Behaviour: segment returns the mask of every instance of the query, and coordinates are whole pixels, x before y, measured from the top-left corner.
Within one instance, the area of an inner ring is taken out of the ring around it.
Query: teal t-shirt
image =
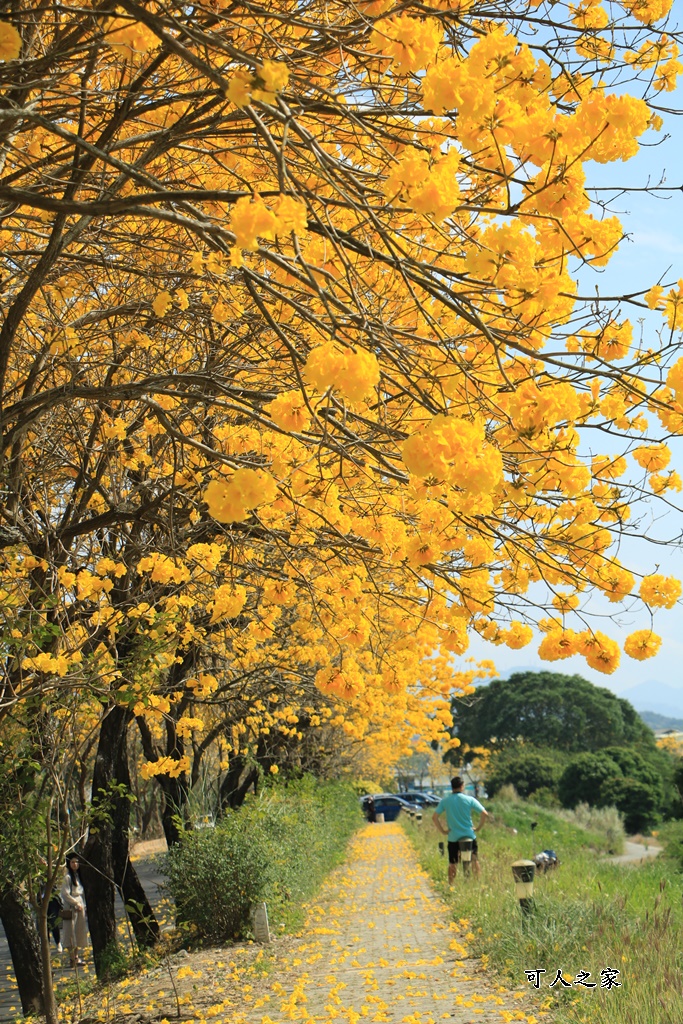
[[[481,812],[485,810],[476,798],[462,793],[451,793],[440,801],[435,812],[440,815],[445,812],[449,832],[448,837],[448,842],[455,842],[462,838],[476,839],[476,834],[473,829],[471,815],[472,809]]]

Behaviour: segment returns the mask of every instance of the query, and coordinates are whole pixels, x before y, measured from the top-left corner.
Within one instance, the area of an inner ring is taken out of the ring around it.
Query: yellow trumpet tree
[[[603,632],[563,627],[583,591],[598,590],[616,603],[637,592],[649,608],[671,607],[681,593],[678,581],[652,574],[639,583],[613,552],[614,536],[629,527],[628,451],[637,435],[634,461],[655,495],[681,486],[662,435],[680,431],[683,411],[676,329],[681,289],[652,288],[636,305],[660,308],[673,332],[657,350],[639,346],[618,305],[588,303],[576,292],[576,267],[605,265],[623,237],[621,222],[590,201],[589,164],[626,160],[662,125],[649,100],[672,87],[679,69],[676,38],[666,32],[667,3],[624,3],[612,22],[602,5],[519,4],[512,12],[470,5],[314,4],[169,6],[126,2],[49,9],[20,3],[2,27],[2,251],[5,318],[0,333],[4,578],[7,606],[23,609],[10,630],[5,705],[56,680],[82,679],[97,650],[116,680],[118,659],[106,637],[121,636],[146,615],[130,575],[159,584],[149,612],[172,624],[191,593],[193,550],[216,544],[222,578],[206,607],[210,620],[232,612],[275,620],[279,585],[308,622],[307,600],[320,609],[309,625],[330,638],[315,679],[320,690],[351,701],[367,684],[397,691],[398,652],[419,634],[442,654],[465,652],[468,629],[515,648],[530,642],[537,607],[553,606],[539,653],[552,660],[580,651],[594,669],[614,671],[620,650]],[[624,436],[624,454],[585,457],[579,443],[587,425]],[[626,654],[642,659],[657,652],[658,637],[643,629],[626,642]],[[348,607],[329,612],[329,595],[350,587]],[[628,95],[618,83],[624,69],[643,95]]]
[[[642,294],[604,300],[582,294],[576,279],[605,266],[623,238],[623,226],[591,190],[591,165],[628,160],[663,127],[656,103],[682,71],[667,0],[594,3],[349,0],[255,3],[110,0],[53,6],[16,0],[0,20],[0,284],[0,564],[2,659],[0,719],[76,695],[102,715],[98,784],[113,774],[133,716],[141,727],[146,774],[187,789],[209,759],[242,787],[253,755],[266,770],[302,753],[313,729],[324,752],[333,729],[390,763],[411,743],[448,742],[450,692],[468,688],[474,676],[452,672],[473,629],[493,643],[523,648],[541,628],[540,656],[553,661],[580,652],[592,667],[609,674],[619,665],[619,645],[581,614],[584,594],[670,609],[682,593],[678,580],[653,572],[640,579],[616,557],[638,496],[668,501],[682,483],[670,466],[669,437],[683,432],[683,365],[678,328],[683,286],[644,285]],[[660,640],[651,628],[630,635],[624,653],[639,660],[656,654]],[[645,345],[623,311],[662,317],[659,341]]]

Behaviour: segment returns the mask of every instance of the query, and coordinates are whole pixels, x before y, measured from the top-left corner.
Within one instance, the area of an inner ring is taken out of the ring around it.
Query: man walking
[[[460,839],[473,839],[472,862],[473,872],[478,878],[480,870],[478,859],[478,846],[476,834],[484,825],[489,815],[479,801],[463,792],[464,784],[462,777],[454,777],[451,781],[452,793],[440,801],[433,815],[433,820],[438,830],[448,837],[449,867],[448,872],[448,880],[451,885],[456,877],[457,864],[460,859],[460,852],[458,843]],[[472,810],[479,812],[481,816],[478,829],[472,826]],[[444,828],[439,816],[445,813],[448,828]]]

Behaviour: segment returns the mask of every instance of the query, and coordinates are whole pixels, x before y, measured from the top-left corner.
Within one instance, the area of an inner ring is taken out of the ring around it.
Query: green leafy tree
[[[565,807],[572,808],[582,801],[593,806],[602,806],[602,792],[604,784],[611,779],[623,777],[619,764],[604,752],[594,753],[585,752],[577,755],[570,760],[559,779],[558,792],[561,802]]]
[[[608,747],[604,752],[618,764],[624,777],[634,780],[646,786],[652,793],[655,799],[657,807],[660,808],[664,799],[664,786],[662,776],[657,767],[633,748],[615,747]]]
[[[577,675],[570,676],[543,671],[514,673],[507,679],[496,679],[486,686],[479,687],[473,695],[453,700],[456,732],[461,742],[472,747],[489,745],[494,739],[501,745],[523,741],[568,752],[596,751],[606,747],[635,744],[645,749],[655,749],[654,736],[629,702]]]
[[[577,755],[569,761],[559,781],[558,790],[561,801],[565,807],[573,807],[581,801],[596,807],[614,806],[624,817],[624,824],[627,832],[634,833],[649,830],[660,818],[665,798],[664,789],[655,769],[637,752],[630,749],[615,747],[596,753],[585,753]]]
[[[659,821],[659,802],[657,790],[641,781],[628,777],[616,777],[605,780],[601,788],[600,798],[603,806],[614,806],[624,815],[624,825],[627,832],[633,834],[647,831]]]
[[[683,804],[683,758],[678,758],[675,763],[673,769],[673,776],[672,780],[679,797],[679,801]]]
[[[486,787],[490,796],[494,796],[502,786],[508,784],[513,785],[521,797],[530,797],[541,789],[555,790],[562,774],[566,759],[554,751],[528,746],[516,746],[501,750],[492,757],[486,780]]]

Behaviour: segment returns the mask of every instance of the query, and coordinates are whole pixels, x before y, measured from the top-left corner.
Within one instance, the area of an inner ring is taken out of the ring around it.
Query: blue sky
[[[583,277],[580,286],[593,292],[597,282],[602,295],[618,295],[646,288],[660,280],[668,285],[683,277],[683,190],[653,196],[642,193],[624,194],[613,205],[628,235],[604,272]],[[581,656],[554,663],[542,662],[536,657],[534,644],[520,651],[490,645],[473,634],[468,656],[493,659],[499,672],[533,668],[579,674],[618,693],[631,698],[640,709],[677,711],[683,719],[683,610],[680,605],[671,610],[660,610],[655,617],[654,630],[664,638],[659,656],[644,662],[634,661],[622,653],[621,665],[611,677],[589,669]],[[589,184],[597,186],[618,185],[633,187],[658,184],[663,175],[667,186],[683,186],[683,81],[676,93],[661,93],[661,106],[682,109],[679,116],[663,114],[665,125],[658,137],[650,131],[646,139],[660,144],[643,147],[638,155],[625,163],[586,166]],[[683,547],[664,546],[643,540],[628,539],[622,543],[619,558],[625,566],[642,573],[657,571],[683,579]],[[622,611],[605,601],[593,600],[589,606],[599,617],[594,626],[622,643],[630,631],[651,626],[648,613],[640,607]],[[654,504],[643,514],[642,531],[651,538],[673,538],[683,531],[683,513],[673,510],[666,513]],[[669,442],[674,454],[674,466],[683,477],[683,438]],[[671,20],[683,25],[683,0],[675,0]],[[644,321],[645,338],[650,334],[654,342],[657,322],[650,319]],[[622,315],[630,317],[637,337],[638,311],[625,308]],[[593,435],[587,441],[596,451],[610,450]],[[683,494],[672,497],[683,506]]]

